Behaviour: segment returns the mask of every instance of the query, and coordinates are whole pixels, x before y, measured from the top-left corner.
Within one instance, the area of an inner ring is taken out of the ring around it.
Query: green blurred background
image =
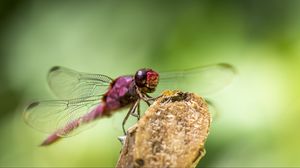
[[[275,0],[271,1],[251,0],[240,1],[236,0],[219,1],[185,2],[136,1],[132,2],[99,1],[25,1],[7,0],[0,2],[0,150],[0,166],[29,166],[42,167],[67,166],[71,167],[80,166],[112,167],[116,164],[121,146],[116,137],[122,134],[119,123],[126,113],[118,113],[111,118],[102,119],[97,126],[71,138],[67,138],[54,145],[44,148],[37,146],[46,135],[28,127],[22,120],[22,111],[26,104],[32,100],[53,98],[46,85],[46,75],[49,68],[55,65],[61,65],[85,72],[106,74],[115,77],[121,74],[129,74],[142,67],[151,67],[157,70],[179,69],[221,62],[226,62],[235,66],[239,73],[230,86],[225,89],[210,96],[220,111],[218,118],[214,120],[206,146],[207,154],[198,166],[222,167],[283,166],[300,166],[300,136],[299,132],[300,122],[300,78],[300,0]]]

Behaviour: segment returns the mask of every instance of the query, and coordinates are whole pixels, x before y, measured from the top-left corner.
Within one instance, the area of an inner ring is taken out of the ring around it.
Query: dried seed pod
[[[178,91],[165,91],[147,110],[139,122],[129,129],[119,160],[116,167],[195,167],[198,162],[205,153],[204,144],[208,135],[211,118],[207,105],[204,99],[192,93],[185,93]]]

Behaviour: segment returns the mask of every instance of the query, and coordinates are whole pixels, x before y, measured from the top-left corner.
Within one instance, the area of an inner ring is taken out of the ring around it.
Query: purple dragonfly
[[[129,110],[124,119],[122,125],[123,130],[125,135],[125,123],[130,115],[140,118],[140,100],[145,101],[149,106],[154,99],[153,97],[157,96],[165,89],[177,89],[182,90],[189,89],[190,92],[196,92],[202,95],[216,91],[224,87],[231,82],[235,73],[234,69],[231,65],[222,63],[178,71],[167,72],[159,73],[151,69],[144,68],[139,70],[133,75],[128,75],[120,76],[114,79],[102,74],[92,74],[79,72],[64,67],[56,66],[50,69],[48,76],[48,85],[52,91],[60,100],[37,101],[28,105],[23,114],[25,122],[29,125],[36,129],[44,132],[51,133],[43,142],[41,145],[48,145],[62,138],[74,135],[91,126],[94,120],[108,116],[125,107],[129,107]]]

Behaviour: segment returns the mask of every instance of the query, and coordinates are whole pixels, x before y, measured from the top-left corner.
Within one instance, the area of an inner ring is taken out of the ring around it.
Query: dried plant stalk
[[[153,103],[147,110],[139,122],[129,129],[120,157],[116,166],[121,168],[136,167],[195,167],[200,159],[204,156],[205,152],[204,145],[209,132],[209,128],[211,121],[211,117],[208,111],[208,106],[203,98],[192,93],[185,93],[178,91],[165,91],[162,96]]]

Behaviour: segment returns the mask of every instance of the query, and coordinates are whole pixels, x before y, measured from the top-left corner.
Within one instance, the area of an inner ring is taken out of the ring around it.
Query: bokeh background
[[[113,167],[117,160],[121,146],[116,137],[122,134],[120,122],[126,113],[117,113],[111,118],[102,119],[94,128],[45,148],[38,146],[46,135],[27,126],[22,119],[22,111],[27,103],[33,100],[53,98],[46,84],[46,75],[49,68],[55,65],[61,65],[85,72],[106,74],[115,77],[121,74],[130,74],[140,67],[151,67],[160,71],[172,69],[179,69],[222,62],[226,62],[235,66],[239,73],[231,84],[223,90],[209,96],[219,109],[218,117],[214,120],[206,146],[207,154],[197,167],[229,167],[300,166],[300,133],[300,86],[300,0],[275,0],[271,1],[251,0],[240,1],[236,0],[219,1],[185,2],[138,1],[130,2],[102,1],[31,1],[3,0],[0,5],[0,167],[14,166],[47,167],[63,166],[74,167],[83,166]]]

